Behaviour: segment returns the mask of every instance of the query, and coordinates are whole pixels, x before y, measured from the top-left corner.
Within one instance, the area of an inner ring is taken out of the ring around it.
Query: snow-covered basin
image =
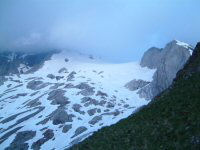
[[[85,82],[95,88],[95,92],[102,91],[109,96],[106,98],[107,104],[114,96],[116,100],[111,102],[115,104],[113,108],[109,108],[109,112],[113,112],[117,110],[121,113],[117,116],[109,115],[104,115],[107,107],[91,105],[87,107],[83,106],[80,99],[85,96],[76,93],[80,90],[73,88],[66,90],[65,96],[69,98],[70,103],[66,107],[66,111],[70,114],[74,114],[73,122],[65,124],[72,124],[72,128],[67,133],[63,133],[61,128],[58,127],[61,125],[53,125],[51,120],[43,125],[35,125],[40,121],[44,120],[51,113],[58,108],[58,105],[52,105],[51,101],[47,100],[48,94],[43,96],[41,100],[40,99],[41,105],[45,107],[45,109],[33,117],[15,126],[15,127],[24,126],[17,132],[31,130],[36,132],[36,136],[27,142],[30,148],[33,143],[43,137],[41,129],[45,127],[54,131],[54,139],[49,140],[40,147],[44,150],[54,148],[57,150],[63,149],[69,147],[74,140],[78,138],[84,139],[96,131],[105,126],[109,126],[116,123],[120,120],[129,116],[138,108],[149,103],[144,99],[140,98],[136,91],[130,91],[124,87],[126,83],[134,79],[141,79],[145,81],[151,81],[155,70],[151,70],[147,68],[141,68],[138,62],[118,63],[108,63],[101,59],[97,58],[92,59],[86,55],[70,52],[63,51],[62,53],[59,53],[52,56],[51,60],[46,61],[43,67],[33,74],[26,74],[19,76],[11,76],[15,80],[20,80],[23,85],[16,90],[7,94],[0,98],[0,105],[3,109],[0,110],[0,117],[4,117],[0,121],[12,115],[13,115],[29,109],[23,105],[27,100],[34,99],[45,93],[49,93],[51,85],[39,90],[39,93],[33,96],[29,95],[35,91],[26,88],[26,86],[29,81],[25,79],[33,77],[41,77],[43,82],[48,82],[52,84],[59,83],[70,83],[74,85]],[[37,109],[33,109],[33,110],[18,116],[13,120],[4,124],[0,124],[0,128],[6,129],[9,126],[13,124],[19,119],[24,117],[37,111]],[[16,135],[15,133],[0,145],[0,149],[3,149],[10,145]],[[1,94],[7,89],[7,85],[12,84],[10,88],[11,88],[19,84],[9,80],[4,85],[0,87]],[[82,104],[81,111],[87,112],[83,115],[75,111],[71,108],[75,104]],[[72,137],[79,126],[87,127],[86,131],[73,138]],[[18,93],[28,93],[28,95],[17,99],[10,99],[2,100],[6,98],[17,94]],[[102,120],[92,126],[89,122],[93,117],[102,115]],[[101,113],[97,113],[93,116],[90,116],[87,111],[95,108],[100,109]],[[67,76],[72,71],[76,71],[74,81],[67,81]],[[48,73],[57,76],[63,76],[65,77],[59,80],[47,78]],[[69,73],[58,73],[61,68],[66,67]],[[99,100],[101,98],[95,95],[89,97]],[[0,132],[0,137],[11,130],[11,129],[3,133]],[[65,61],[66,57],[70,61]],[[62,85],[60,89],[65,88]]]

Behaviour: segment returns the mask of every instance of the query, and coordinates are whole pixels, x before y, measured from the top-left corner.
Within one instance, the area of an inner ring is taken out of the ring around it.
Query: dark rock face
[[[176,74],[179,70],[183,68],[184,65],[187,61],[190,56],[191,56],[190,51],[192,50],[191,46],[183,46],[178,43],[178,41],[173,41],[169,43],[168,43],[165,48],[161,51],[156,50],[158,51],[155,54],[150,52],[147,52],[142,59],[141,65],[144,67],[155,68],[157,69],[153,77],[153,81],[148,85],[143,88],[138,92],[140,96],[141,97],[146,99],[149,100],[156,96],[156,95],[160,93],[170,86],[172,84],[173,80],[176,76]],[[156,56],[153,56],[154,60],[152,60],[152,55],[149,54],[153,54]],[[156,67],[155,63],[156,64],[158,65]],[[152,49],[148,50],[151,51],[151,50]],[[154,62],[151,61],[156,61]]]
[[[40,150],[40,147],[46,142],[54,137],[54,135],[53,130],[49,129],[47,130],[43,133],[43,136],[45,136],[32,144],[31,149],[36,150]]]
[[[149,82],[141,80],[135,80],[135,79],[131,81],[126,84],[125,87],[129,89],[130,91],[134,91],[144,87],[145,86],[151,82]]]
[[[49,60],[54,53],[56,53],[56,51],[47,52],[37,53],[31,53],[19,52],[3,51],[5,52],[0,52],[0,76],[3,76],[11,74],[18,74],[27,73],[31,73],[36,71],[42,67],[45,61]],[[18,69],[20,66],[20,64],[23,64],[24,67],[22,69]]]
[[[31,139],[36,135],[36,131],[24,131],[17,133],[17,134],[15,138],[12,142],[9,147],[6,148],[6,150],[16,150],[14,149],[19,150],[28,150],[29,147],[27,142],[26,144],[25,142]]]

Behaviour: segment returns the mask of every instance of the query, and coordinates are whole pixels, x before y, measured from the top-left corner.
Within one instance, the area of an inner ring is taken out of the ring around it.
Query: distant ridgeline
[[[51,57],[53,53],[58,52],[54,50],[55,51],[47,51],[43,52],[33,53],[27,52],[29,53],[17,51],[17,52],[6,51],[0,52],[0,76],[3,76],[15,74],[19,75],[20,74],[31,73],[37,71],[41,66],[42,68],[43,63]]]
[[[195,150],[200,149],[200,43],[198,43],[192,55],[186,63],[183,69],[178,72],[175,79],[170,87],[163,92],[157,96],[146,106],[138,112],[128,118],[123,120],[116,124],[109,127],[106,127],[93,134],[93,135],[81,143],[72,147],[71,150],[141,150],[145,149],[150,150],[158,150],[163,149],[168,150],[172,149],[189,150]]]

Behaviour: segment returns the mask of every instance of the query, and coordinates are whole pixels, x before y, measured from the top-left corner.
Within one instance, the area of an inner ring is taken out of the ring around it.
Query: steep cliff
[[[141,95],[139,96],[149,100],[151,99],[163,91],[171,85],[174,78],[175,78],[176,74],[179,70],[183,68],[184,65],[190,56],[191,56],[193,48],[189,45],[179,41],[174,40],[166,45],[164,49],[151,48],[145,53],[141,61],[141,66],[143,67],[147,67],[153,69],[157,69],[153,77],[153,81],[149,84],[137,92]]]

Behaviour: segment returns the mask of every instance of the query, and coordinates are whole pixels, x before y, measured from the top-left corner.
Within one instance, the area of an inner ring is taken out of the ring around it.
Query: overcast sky
[[[0,49],[3,50],[7,49],[12,50],[43,50],[55,48],[58,49],[67,49],[81,51],[81,52],[94,54],[102,56],[112,60],[122,61],[139,60],[144,52],[151,46],[163,47],[168,42],[174,39],[176,39],[195,45],[197,41],[200,41],[200,17],[199,12],[200,0],[0,0]]]

